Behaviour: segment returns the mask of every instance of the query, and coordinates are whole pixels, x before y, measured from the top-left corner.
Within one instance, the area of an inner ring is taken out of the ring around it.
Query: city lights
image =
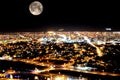
[[[38,80],[42,77],[42,80],[65,80],[69,79],[72,80],[76,80],[80,79],[83,80],[87,80],[88,76],[83,77],[85,76],[78,77],[73,74],[88,74],[93,75],[93,74],[97,76],[99,75],[104,76],[108,75],[112,77],[115,76],[120,76],[120,68],[119,64],[120,50],[120,36],[119,32],[75,32],[50,31],[46,32],[24,32],[18,33],[4,34],[0,34],[0,68],[1,66],[0,74],[0,78],[9,78],[7,79],[22,78],[29,79]],[[30,75],[27,77],[23,77],[27,75]],[[71,75],[76,77],[70,77]]]

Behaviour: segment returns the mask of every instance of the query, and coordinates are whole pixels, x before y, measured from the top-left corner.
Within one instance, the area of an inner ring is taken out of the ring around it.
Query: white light
[[[54,80],[65,80],[64,76],[58,76],[54,78],[56,79]]]
[[[10,79],[13,79],[13,75],[11,73],[10,75]]]
[[[109,28],[104,28],[108,31],[111,31],[113,29]]]
[[[50,78],[47,78],[47,80],[50,80]]]
[[[34,78],[35,80],[39,80],[38,76],[35,76]]]
[[[79,66],[75,68],[78,68],[76,69],[83,70],[90,70],[95,69],[97,68],[87,67],[83,67]]]
[[[12,57],[7,58],[10,60],[12,60]]]

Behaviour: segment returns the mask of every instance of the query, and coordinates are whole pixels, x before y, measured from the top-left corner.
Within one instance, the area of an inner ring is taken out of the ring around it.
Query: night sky
[[[113,31],[120,31],[120,27],[119,29],[120,23],[120,15],[119,8],[120,6],[118,2],[103,2],[105,1],[97,2],[99,1],[94,2],[88,1],[72,0],[37,0],[40,1],[43,5],[44,9],[42,14],[38,16],[33,16],[29,11],[29,4],[35,0],[10,0],[4,1],[6,0],[2,1],[0,7],[1,7],[0,20],[1,27],[0,31],[2,32],[6,31],[10,32],[17,31],[41,31],[54,30],[58,30],[62,28],[66,31],[77,30],[77,31],[81,30],[90,31],[94,30],[99,31],[103,30],[107,27],[111,27]]]

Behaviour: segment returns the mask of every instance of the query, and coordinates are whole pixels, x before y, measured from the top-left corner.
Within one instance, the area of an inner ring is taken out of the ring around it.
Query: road
[[[74,66],[71,66],[71,64],[69,63],[68,64],[65,64],[60,66],[60,65],[51,64],[51,63],[40,63],[39,61],[35,61],[33,59],[13,59],[13,61],[21,61],[21,62],[24,62],[28,64],[34,64],[34,65],[45,66],[49,68],[44,69],[44,70],[38,70],[38,69],[35,70],[31,73],[38,74],[42,72],[51,71],[51,70],[68,70],[68,71],[75,71],[75,72],[80,72],[80,73],[87,73],[87,74],[96,74],[96,75],[103,75],[103,76],[120,76],[120,74],[117,74],[117,73],[110,73],[110,72],[88,71],[88,70],[82,70],[82,69],[80,70],[80,69],[76,69]],[[59,67],[58,67],[59,66]]]

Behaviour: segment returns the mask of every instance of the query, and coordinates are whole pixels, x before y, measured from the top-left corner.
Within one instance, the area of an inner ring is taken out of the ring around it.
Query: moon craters
[[[43,7],[42,3],[39,2],[39,1],[36,1],[32,2],[29,6],[29,10],[31,14],[36,15],[40,15],[43,11]]]

